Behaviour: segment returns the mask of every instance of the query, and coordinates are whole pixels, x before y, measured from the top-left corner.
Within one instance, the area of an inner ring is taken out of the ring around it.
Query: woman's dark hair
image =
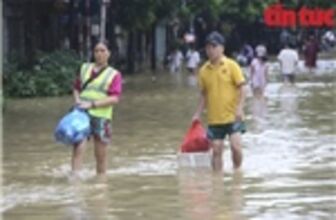
[[[96,41],[93,45],[94,45],[93,50],[98,44],[102,44],[105,45],[108,50],[110,50],[110,45],[108,41],[106,40],[100,40]]]

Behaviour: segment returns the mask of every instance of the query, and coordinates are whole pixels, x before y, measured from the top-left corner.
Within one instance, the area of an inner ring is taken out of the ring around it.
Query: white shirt
[[[282,73],[285,74],[294,74],[297,63],[299,60],[299,56],[297,52],[293,49],[287,48],[281,50],[278,56],[278,60],[281,62],[282,68]]]
[[[200,56],[199,52],[194,50],[195,51],[188,51],[186,56],[188,60],[187,61],[187,66],[188,68],[192,68],[193,69],[197,67],[200,61]]]
[[[174,65],[176,67],[180,67],[182,63],[183,57],[182,53],[180,52],[182,51],[177,51],[173,54],[172,61],[172,65]]]

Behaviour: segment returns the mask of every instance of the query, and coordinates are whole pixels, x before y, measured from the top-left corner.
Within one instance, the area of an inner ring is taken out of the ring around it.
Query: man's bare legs
[[[223,166],[223,161],[222,156],[224,147],[224,143],[223,140],[218,139],[216,140],[212,140],[211,143],[212,151],[213,149],[212,156],[212,166],[214,171],[221,171]]]
[[[232,157],[233,164],[235,169],[239,169],[242,163],[242,158],[241,141],[241,137],[240,133],[237,132],[232,134],[229,137],[230,145],[231,149]]]

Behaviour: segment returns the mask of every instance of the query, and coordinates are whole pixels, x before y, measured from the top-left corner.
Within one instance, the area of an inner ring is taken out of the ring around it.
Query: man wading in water
[[[243,110],[245,98],[245,80],[239,65],[231,59],[224,56],[224,37],[217,32],[211,32],[206,39],[206,53],[209,60],[201,67],[198,78],[201,91],[200,102],[192,120],[198,120],[205,106],[207,110],[208,133],[208,137],[211,141],[211,146],[213,151],[212,160],[212,166],[215,171],[221,171],[223,163],[222,160],[222,155],[224,147],[224,138],[228,135],[232,153],[232,159],[235,168],[239,168],[242,162],[241,139],[240,133],[245,131],[244,118],[244,114]]]

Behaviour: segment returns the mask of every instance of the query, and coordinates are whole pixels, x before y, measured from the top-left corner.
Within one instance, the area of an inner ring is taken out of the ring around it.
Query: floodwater
[[[109,161],[107,179],[103,180],[95,178],[95,165],[92,146],[87,147],[79,182],[69,179],[70,148],[55,143],[53,139],[53,130],[58,120],[71,105],[71,97],[18,100],[7,100],[4,116],[3,196],[1,202],[1,211],[4,219],[9,220],[97,220],[101,219],[122,220],[243,220],[247,219],[258,220],[280,219],[293,220],[331,220],[336,219],[336,168],[335,83],[309,82],[298,83],[295,87],[283,87],[281,83],[270,83],[267,88],[265,102],[256,101],[249,96],[247,102],[246,115],[248,131],[243,137],[244,162],[240,172],[234,172],[230,158],[230,150],[226,149],[224,156],[224,174],[216,174],[207,169],[179,169],[176,153],[195,109],[198,93],[196,88],[183,85],[176,85],[175,81],[167,76],[159,75],[154,83],[149,75],[141,75],[127,80],[122,101],[116,110],[113,125],[113,143],[109,150]]]

